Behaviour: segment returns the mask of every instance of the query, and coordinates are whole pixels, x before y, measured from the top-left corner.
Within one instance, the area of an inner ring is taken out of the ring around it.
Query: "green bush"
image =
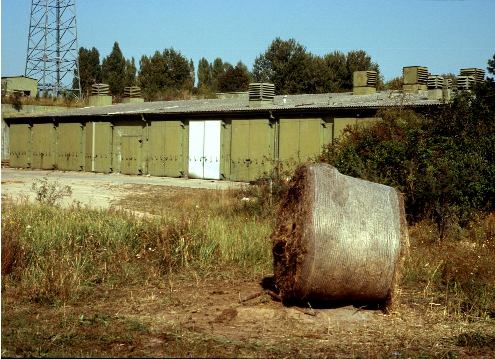
[[[491,210],[495,209],[495,87],[488,82],[477,87],[473,93],[461,93],[453,101],[434,112],[422,114],[400,108],[384,110],[379,113],[381,120],[367,127],[349,127],[345,130],[343,138],[327,146],[319,159],[337,167],[342,173],[393,186],[405,194],[406,210],[409,220],[413,222],[424,219],[431,219],[436,223],[441,237],[443,237],[446,227],[452,223],[466,224],[478,210]]]

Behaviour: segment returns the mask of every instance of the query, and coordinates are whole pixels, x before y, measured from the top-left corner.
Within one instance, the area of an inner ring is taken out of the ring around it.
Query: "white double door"
[[[189,121],[189,166],[188,170],[190,178],[215,179],[220,179],[220,155],[221,121],[216,120],[212,121]]]

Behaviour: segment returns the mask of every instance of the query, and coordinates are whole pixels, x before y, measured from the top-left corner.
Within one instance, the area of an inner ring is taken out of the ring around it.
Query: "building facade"
[[[318,156],[325,145],[340,137],[346,126],[365,124],[376,119],[377,111],[383,107],[406,106],[422,111],[429,111],[442,105],[442,101],[433,101],[420,94],[378,93],[360,96],[345,94],[334,94],[277,96],[269,101],[250,101],[244,98],[155,102],[135,104],[121,104],[109,106],[77,109],[61,113],[30,115],[8,119],[10,143],[10,167],[40,169],[50,169],[174,177],[251,181],[273,175],[275,171],[289,171],[298,165]]]

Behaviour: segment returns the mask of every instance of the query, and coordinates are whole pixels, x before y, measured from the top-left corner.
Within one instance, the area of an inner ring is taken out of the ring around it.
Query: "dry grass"
[[[390,315],[350,308],[345,317],[335,316],[330,308],[317,310],[317,316],[309,316],[263,296],[246,303],[239,303],[239,299],[261,290],[257,282],[272,271],[271,244],[268,238],[273,228],[273,209],[263,190],[253,188],[242,191],[218,191],[169,188],[149,186],[131,188],[139,192],[120,201],[112,211],[94,211],[76,206],[64,210],[58,207],[2,200],[2,356],[124,356],[221,357],[363,357],[376,358],[423,357],[452,358],[488,356],[495,350],[493,266],[495,234],[495,215],[481,217],[468,228],[451,230],[447,239],[440,242],[434,225],[424,222],[410,229],[411,255],[406,264],[399,307]],[[154,216],[134,216],[130,211],[149,212]]]

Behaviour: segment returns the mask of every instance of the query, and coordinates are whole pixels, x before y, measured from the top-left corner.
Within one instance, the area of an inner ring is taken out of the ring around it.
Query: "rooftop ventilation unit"
[[[474,77],[475,76],[458,76],[457,79],[457,90],[470,90],[475,83],[476,81]]]
[[[483,82],[485,77],[485,72],[483,69],[475,68],[466,68],[460,70],[460,76],[471,76],[473,77],[475,82]]]
[[[445,86],[444,85],[445,82],[443,77],[438,75],[430,75],[429,77],[428,75],[428,79],[427,83],[428,89],[441,89]]]
[[[137,86],[132,86],[128,87],[124,87],[124,97],[134,98],[138,98],[141,97],[141,88]]]
[[[274,84],[268,83],[249,83],[249,101],[273,101],[275,94],[275,88]]]
[[[375,87],[377,83],[377,72],[375,71],[355,71],[353,74],[353,83],[354,87],[361,87],[366,86]]]
[[[417,85],[415,84],[423,85],[427,85],[428,79],[428,68],[421,66],[409,66],[403,68],[403,83],[407,85]]]
[[[372,94],[376,92],[377,77],[377,71],[353,71],[353,95],[363,95]]]
[[[98,83],[92,85],[92,95],[95,96],[105,96],[109,95],[109,86],[108,84]]]

